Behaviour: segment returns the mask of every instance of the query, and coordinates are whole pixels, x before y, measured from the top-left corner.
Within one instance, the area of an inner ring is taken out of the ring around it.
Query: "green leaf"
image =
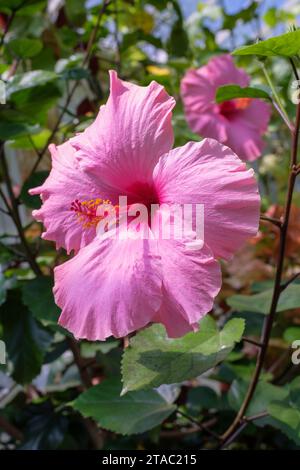
[[[255,312],[264,314],[268,314],[270,310],[273,292],[272,288],[268,290],[255,295],[250,296],[246,295],[236,295],[229,297],[226,301],[228,305],[236,311],[240,312],[244,311],[251,312]],[[295,285],[291,284],[281,293],[276,312],[281,312],[286,310],[298,308],[300,307],[300,290],[299,285],[294,284]]]
[[[8,293],[7,301],[0,307],[0,318],[3,328],[3,337],[6,347],[9,360],[13,362],[13,371],[12,376],[18,383],[25,384],[30,383],[32,379],[36,377],[40,371],[47,348],[52,340],[52,336],[34,319],[30,311],[22,303],[20,297],[20,293],[15,289]]]
[[[41,2],[41,0],[25,0],[27,1],[21,0],[1,0],[0,10],[3,8],[7,8],[11,10],[16,10],[17,13],[20,12],[30,6]]]
[[[284,399],[289,393],[283,388],[261,380],[258,384],[254,395],[247,410],[246,415],[248,416],[255,415],[267,411],[267,408],[270,402],[274,400],[280,400]],[[239,410],[244,400],[249,384],[242,380],[234,380],[231,385],[230,389],[228,393],[228,403],[235,411]]]
[[[293,343],[295,341],[300,340],[300,326],[292,326],[294,327],[290,327],[285,330],[283,336],[284,340],[289,343]]]
[[[15,39],[10,41],[8,45],[9,49],[18,57],[23,59],[30,58],[36,55],[41,51],[43,47],[43,43],[39,39],[35,39],[24,38],[20,39]]]
[[[39,209],[41,206],[41,201],[38,195],[31,196],[28,191],[33,188],[37,187],[43,184],[43,183],[49,174],[49,172],[45,171],[41,171],[33,174],[25,181],[21,190],[20,197],[21,201],[28,207],[35,209]]]
[[[60,309],[55,304],[52,290],[53,286],[53,280],[51,277],[41,276],[29,281],[25,282],[22,288],[22,299],[24,303],[38,320],[56,324],[60,313]]]
[[[35,148],[41,150],[39,149],[43,149],[45,145],[46,145],[51,134],[51,131],[48,129],[44,129],[39,132],[39,133],[30,136],[25,136],[17,138],[10,142],[10,147],[15,148],[19,148],[29,150],[31,150]]]
[[[244,46],[235,50],[232,55],[250,55],[273,56],[282,56],[291,57],[298,54],[300,50],[300,30],[298,30],[286,33],[285,34],[268,39],[249,46]]]
[[[6,278],[1,270],[0,271],[0,306],[6,301],[7,293],[7,291],[8,289],[13,287],[15,280],[14,278]]]
[[[55,412],[51,403],[50,400],[44,402],[32,405],[31,412],[27,419],[24,431],[24,438],[18,449],[25,450],[51,450],[56,449],[59,447],[63,440],[67,431],[68,425],[68,418],[62,414]]]
[[[57,102],[58,99],[61,95],[61,91],[58,79],[58,75],[53,72],[42,70],[36,70],[20,74],[16,74],[11,81],[8,82],[6,89],[6,97],[10,104],[35,122],[43,121],[43,124],[46,125],[46,111]]]
[[[121,383],[116,379],[109,379],[91,388],[79,396],[73,404],[73,407],[87,417],[91,417],[99,422],[100,426],[111,431],[123,434],[131,434],[142,433],[159,425],[176,410],[176,406],[171,404],[167,403],[157,391],[151,390],[144,392],[135,392],[129,393],[122,397],[120,396],[121,388]]]
[[[256,88],[251,87],[247,87],[243,88],[237,85],[225,85],[218,88],[216,95],[216,99],[217,103],[221,103],[221,102],[238,98],[257,98],[271,100],[271,98],[268,93],[263,90]]]
[[[85,20],[86,14],[85,4],[85,0],[66,0],[65,3],[65,8],[66,14],[71,23],[77,25],[75,26],[79,26],[82,25]]]
[[[235,343],[240,340],[244,329],[244,320],[236,319],[229,321],[225,326],[222,331],[218,331],[215,322],[211,316],[207,316],[201,321],[199,331],[195,333],[189,333],[182,338],[174,339],[167,338],[163,325],[154,325],[140,332],[132,339],[129,347],[125,350],[122,361],[123,389],[123,394],[131,390],[147,389],[160,386],[162,384],[172,384],[193,378],[208,370],[226,358],[233,348]]]
[[[11,97],[15,93],[24,90],[47,84],[54,81],[58,78],[56,73],[50,71],[42,70],[35,70],[27,72],[17,74],[7,83],[7,97]]]
[[[31,134],[39,131],[39,126],[36,124],[32,124],[27,121],[23,121],[19,119],[15,120],[11,119],[11,114],[4,110],[0,114],[0,140],[6,140],[13,139]]]
[[[296,379],[285,387],[287,391],[287,396],[280,400],[274,400],[268,404],[267,410],[274,421],[274,426],[279,427],[287,436],[295,441],[299,446],[300,440],[300,379],[298,376]]]

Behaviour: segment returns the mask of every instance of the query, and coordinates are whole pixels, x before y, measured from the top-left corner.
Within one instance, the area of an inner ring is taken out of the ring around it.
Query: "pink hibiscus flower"
[[[257,233],[260,199],[252,170],[247,170],[244,163],[227,147],[212,139],[189,143],[182,147],[171,150],[173,142],[171,112],[175,102],[156,81],[145,88],[119,80],[115,72],[110,72],[110,95],[106,105],[102,106],[94,123],[83,132],[60,146],[51,145],[52,169],[48,178],[42,186],[31,190],[30,194],[40,194],[43,202],[41,209],[33,212],[36,219],[43,222],[46,229],[42,238],[55,241],[57,246],[76,253],[70,260],[55,268],[55,300],[62,310],[59,323],[73,333],[75,337],[101,341],[110,336],[122,337],[153,322],[163,322],[170,337],[177,337],[197,328],[198,320],[210,310],[221,285],[220,267],[216,257],[230,258],[246,239]],[[204,204],[205,218],[204,244],[201,250],[189,250],[183,240],[137,237],[137,239],[108,237],[104,239],[97,235],[98,209],[106,201],[117,207],[119,195],[127,196],[130,203],[157,204]]]
[[[229,84],[236,84],[242,87],[249,86],[250,77],[243,70],[236,67],[231,56],[226,54],[211,59],[207,65],[195,70],[188,70],[181,82],[181,94],[184,105],[186,118],[191,129],[202,136],[214,138],[230,147],[243,160],[253,161],[261,155],[264,145],[262,134],[266,131],[270,117],[271,107],[260,99],[239,98],[217,104],[215,98],[217,89],[221,86]]]

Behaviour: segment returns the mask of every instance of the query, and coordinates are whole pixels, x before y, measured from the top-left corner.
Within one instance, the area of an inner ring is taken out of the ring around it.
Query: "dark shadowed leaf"
[[[30,310],[32,312],[36,319],[56,324],[60,313],[60,309],[55,304],[52,290],[53,286],[53,279],[50,277],[42,276],[26,282],[24,284],[22,287],[22,299],[24,303]]]
[[[250,312],[255,312],[264,314],[268,314],[270,310],[271,302],[273,292],[272,288],[268,290],[251,296],[247,295],[235,295],[230,297],[226,300],[227,304],[235,310],[239,312],[245,311]],[[291,284],[282,292],[278,303],[277,310],[279,312],[300,307],[300,290],[299,285]]]
[[[31,405],[27,411],[27,415],[26,426],[24,432],[24,439],[18,449],[27,450],[50,450],[57,449],[63,440],[68,426],[68,421],[67,417],[54,411],[53,407],[49,401],[35,405]]]
[[[279,400],[283,399],[287,396],[288,392],[284,389],[280,387],[264,381],[260,381],[257,387],[253,398],[248,408],[246,415],[249,416],[258,414],[267,411],[267,408],[270,402],[277,399]],[[245,397],[248,387],[248,383],[242,380],[234,380],[232,384],[228,393],[228,400],[229,404],[234,410],[238,411]]]
[[[34,319],[31,313],[26,306],[22,304],[19,291],[15,290],[9,291],[7,301],[0,307],[0,318],[3,328],[3,338],[6,345],[8,357],[13,364],[13,377],[19,384],[30,383],[33,378],[37,376],[40,371],[47,348],[52,340],[52,336]]]
[[[33,188],[42,185],[49,173],[50,172],[44,171],[39,171],[30,176],[24,183],[20,194],[20,198],[23,203],[28,207],[35,209],[39,209],[41,206],[41,201],[38,195],[31,196],[28,191]]]

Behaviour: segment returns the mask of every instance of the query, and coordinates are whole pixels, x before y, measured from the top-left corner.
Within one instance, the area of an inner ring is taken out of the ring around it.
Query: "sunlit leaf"
[[[244,321],[239,319],[230,320],[220,332],[211,316],[206,316],[200,323],[200,330],[196,333],[190,333],[181,338],[175,339],[167,338],[163,325],[154,325],[140,332],[132,339],[129,347],[125,350],[122,363],[123,389],[123,394],[131,390],[147,389],[160,386],[162,384],[168,384],[180,382],[193,378],[213,367],[225,358],[233,348],[235,343],[240,340],[244,329]]]
[[[218,88],[216,95],[216,100],[219,104],[224,101],[230,100],[238,98],[258,98],[262,99],[271,100],[271,98],[268,93],[263,90],[256,88],[251,87],[247,87],[243,88],[237,85],[225,85]]]
[[[298,54],[300,50],[300,29],[295,31],[289,32],[279,36],[272,37],[268,39],[249,46],[244,46],[235,50],[233,53],[235,55],[250,55],[273,56],[282,56],[291,57]]]

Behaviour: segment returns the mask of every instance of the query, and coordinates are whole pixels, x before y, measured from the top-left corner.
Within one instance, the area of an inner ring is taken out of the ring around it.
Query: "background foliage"
[[[203,319],[200,331],[166,343],[163,326],[155,325],[138,333],[125,350],[122,341],[112,339],[105,342],[77,342],[56,323],[59,313],[52,296],[52,274],[54,266],[66,260],[66,253],[40,238],[41,226],[31,220],[31,210],[40,207],[40,198],[28,196],[28,189],[43,182],[50,169],[47,147],[50,142],[61,142],[88,126],[108,94],[108,69],[116,69],[122,78],[146,85],[157,79],[177,101],[173,119],[176,145],[201,138],[188,130],[179,95],[180,80],[187,69],[205,64],[210,57],[288,30],[291,24],[297,24],[300,8],[297,1],[206,2],[167,0],[115,0],[109,1],[59,0],[0,0],[0,73],[6,89],[6,104],[0,104],[1,178],[1,195],[9,203],[1,202],[0,262],[0,338],[6,342],[7,363],[0,366],[0,448],[43,449],[141,449],[199,447],[210,448],[218,445],[218,437],[232,421],[243,400],[253,371],[263,319],[269,311],[279,239],[277,227],[263,222],[258,236],[244,247],[231,262],[223,265],[223,286],[211,315]],[[300,283],[295,279],[281,297],[261,379],[247,412],[242,433],[230,444],[231,448],[300,448],[300,393],[299,368],[291,363],[291,342],[300,338]],[[263,211],[272,217],[281,217],[289,169],[289,134],[280,116],[274,112],[268,132],[264,156],[253,165],[259,180]],[[285,279],[300,271],[300,196],[296,185],[284,269]],[[289,62],[285,57],[267,57],[268,70],[288,114],[292,117],[295,112],[291,97],[292,72]],[[260,88],[261,97],[271,92],[259,62],[254,55],[239,55],[236,62],[252,76],[251,86]]]

